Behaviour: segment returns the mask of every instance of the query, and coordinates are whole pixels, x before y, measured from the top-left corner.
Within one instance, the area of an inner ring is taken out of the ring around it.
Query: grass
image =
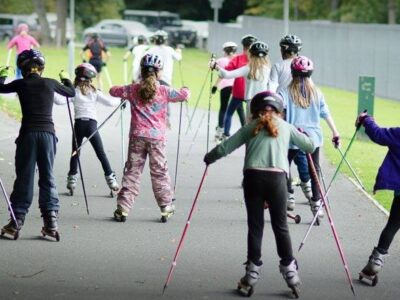
[[[202,84],[206,83],[204,90],[200,98],[199,107],[208,108],[210,76],[207,76],[207,63],[210,56],[207,52],[195,49],[184,49],[182,64],[175,63],[173,86],[178,87],[185,85],[189,87],[192,95],[189,104],[193,107],[198,100]],[[341,136],[343,152],[355,131],[354,123],[357,112],[357,94],[332,88],[322,87],[322,89]],[[377,171],[387,151],[385,147],[378,146],[366,139],[361,140],[357,139],[354,143],[347,157],[369,193],[372,194],[372,189]],[[376,98],[375,105],[375,118],[380,125],[386,127],[399,126],[400,103],[386,99]],[[48,47],[41,49],[46,58],[46,68],[43,76],[57,78],[61,69],[67,69],[68,54],[67,49],[60,49]],[[113,84],[123,84],[123,71],[122,58],[126,50],[119,48],[111,48],[112,57],[108,65]],[[325,140],[324,151],[329,161],[336,166],[339,162],[340,154],[331,145],[330,141],[331,137],[328,127],[323,123]],[[20,118],[19,104],[13,100],[6,100],[0,97],[0,108],[16,118]],[[388,210],[390,207],[393,193],[389,191],[382,191],[373,196]],[[212,102],[212,109],[217,110],[219,106],[216,95]],[[80,64],[79,51],[78,47],[75,52],[75,63]],[[352,176],[345,163],[340,171]],[[0,43],[1,50],[6,48],[4,43]],[[103,78],[104,86],[108,87],[105,78]],[[350,194],[346,201],[352,201]],[[213,82],[217,78],[214,73]]]

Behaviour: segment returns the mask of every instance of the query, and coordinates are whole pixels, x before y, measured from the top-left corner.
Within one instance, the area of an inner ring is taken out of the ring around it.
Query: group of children
[[[326,121],[332,132],[332,141],[337,148],[340,143],[339,135],[321,92],[313,83],[311,76],[314,69],[312,61],[304,56],[298,56],[301,46],[300,38],[292,35],[285,36],[280,43],[283,60],[272,66],[268,58],[268,45],[247,34],[242,40],[244,52],[228,60],[210,61],[210,67],[217,70],[220,78],[234,78],[231,101],[227,106],[227,94],[220,98],[223,109],[227,109],[224,119],[226,136],[222,142],[204,156],[204,161],[208,166],[246,143],[246,152],[243,171],[243,186],[248,225],[246,274],[239,280],[238,289],[241,294],[250,296],[259,278],[262,264],[261,253],[264,223],[264,207],[268,204],[280,262],[280,271],[289,286],[298,298],[300,283],[297,261],[294,257],[286,217],[288,206],[288,180],[291,160],[295,160],[301,173],[302,187],[310,201],[312,212],[316,214],[321,203],[321,196],[317,190],[319,163],[319,149],[322,145],[321,118]],[[19,53],[16,66],[21,69],[23,78],[4,84],[8,71],[7,67],[0,69],[0,93],[18,93],[23,117],[18,138],[15,160],[16,178],[10,200],[16,218],[3,227],[2,232],[17,237],[32,202],[35,168],[37,164],[39,173],[39,205],[44,221],[42,233],[52,236],[58,234],[57,218],[59,206],[53,171],[53,166],[57,140],[52,119],[53,103],[64,104],[70,101],[74,104],[76,140],[71,149],[76,150],[84,138],[96,133],[97,125],[95,104],[101,102],[116,107],[121,100],[106,96],[92,85],[92,81],[98,74],[92,64],[84,63],[76,67],[74,84],[64,70],[60,74],[61,83],[41,76],[45,66],[44,56],[38,50],[30,49]],[[167,59],[155,50],[145,54],[140,59],[140,73],[134,83],[123,86],[115,86],[110,89],[110,96],[129,101],[131,110],[131,126],[129,136],[129,148],[120,189],[102,146],[101,139],[97,132],[91,142],[102,165],[107,182],[111,189],[119,190],[114,217],[116,221],[125,221],[139,192],[140,177],[148,155],[153,191],[164,222],[174,213],[173,196],[166,158],[166,136],[168,103],[188,100],[191,92],[185,86],[178,90],[169,86],[171,82],[169,74],[163,76]],[[367,114],[360,114],[356,126],[364,126],[368,135],[375,142],[389,147],[389,152],[379,172],[374,190],[391,189],[396,191],[388,223],[382,233],[378,244],[361,274],[374,277],[382,266],[393,238],[400,227],[400,128],[383,129],[379,127]],[[246,124],[229,138],[231,115],[246,101]],[[77,174],[77,157],[71,159],[68,186],[73,189]],[[317,177],[310,176],[305,153],[309,153],[317,169]],[[222,46],[228,58],[236,51],[236,44],[229,42]],[[220,85],[223,89],[230,86],[225,83]],[[163,44],[166,40],[160,39],[157,43]],[[220,117],[218,128],[223,124]]]

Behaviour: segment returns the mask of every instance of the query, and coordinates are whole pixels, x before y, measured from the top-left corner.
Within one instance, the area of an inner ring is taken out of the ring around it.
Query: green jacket
[[[280,118],[274,117],[278,128],[278,137],[270,137],[263,128],[255,137],[253,132],[259,120],[254,120],[240,129],[231,137],[210,151],[207,155],[212,162],[229,154],[242,145],[246,143],[246,150],[244,166],[244,170],[248,169],[277,168],[284,170],[288,175],[289,171],[288,157],[287,156],[290,143],[296,145],[303,151],[310,153],[314,151],[314,145],[311,139],[307,136],[299,131],[292,125]]]

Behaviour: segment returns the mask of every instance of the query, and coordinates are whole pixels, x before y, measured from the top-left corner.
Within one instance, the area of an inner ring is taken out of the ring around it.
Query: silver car
[[[97,33],[107,46],[131,46],[132,42],[132,39],[140,35],[142,35],[148,38],[153,34],[149,31],[146,26],[141,23],[133,21],[129,21],[116,19],[107,19],[101,21],[97,24],[84,30],[83,35],[84,42],[86,43],[93,33]]]

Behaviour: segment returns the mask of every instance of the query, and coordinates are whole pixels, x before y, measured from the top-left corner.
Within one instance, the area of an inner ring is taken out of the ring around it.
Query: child
[[[247,121],[250,121],[250,108],[249,110],[250,100],[254,95],[262,91],[268,90],[271,65],[268,56],[268,45],[260,41],[255,41],[250,47],[248,51],[249,52],[248,63],[244,66],[235,70],[228,71],[218,66],[216,62],[212,60],[211,67],[219,71],[219,76],[223,78],[230,78],[245,77],[245,99],[247,103],[247,107],[246,111],[247,117]]]
[[[299,37],[295,35],[285,35],[279,42],[282,60],[274,64],[271,70],[270,79],[270,84],[274,90],[278,93],[288,87],[292,80],[291,69],[291,63],[294,58],[297,57],[299,52],[302,48],[302,43]],[[308,171],[308,165],[306,155],[301,151],[297,151],[297,154],[292,158],[297,166],[300,179],[300,185],[304,194],[309,201],[311,200],[312,196],[310,175]],[[288,210],[293,211],[295,207],[294,188],[293,190],[291,176],[289,176],[288,187],[289,195],[287,205]]]
[[[137,81],[139,80],[140,72],[140,63],[141,59],[146,51],[149,49],[149,45],[147,45],[147,40],[145,36],[141,35],[134,39],[137,41],[137,45],[134,44],[125,54],[123,58],[123,62],[126,62],[130,54],[131,55],[133,56],[132,65],[132,81],[136,82]]]
[[[70,99],[74,104],[74,111],[75,121],[74,128],[78,147],[82,145],[83,138],[91,136],[97,129],[97,123],[96,108],[97,102],[110,106],[117,106],[120,101],[104,95],[101,91],[96,89],[92,84],[92,79],[97,77],[97,71],[90,63],[82,63],[75,70],[75,80],[74,84],[76,93],[75,97]],[[104,173],[106,181],[111,191],[117,191],[119,188],[115,174],[112,170],[103,147],[102,140],[98,131],[90,140],[90,142],[97,156],[101,163]],[[78,176],[78,155],[71,156],[70,163],[70,167],[67,180],[67,188],[72,196],[75,188]],[[55,94],[55,104],[66,104],[66,98],[59,95]],[[72,140],[72,148],[73,152],[77,149],[75,140]]]
[[[7,45],[7,48],[10,52],[13,47],[16,47],[16,57],[25,50],[29,50],[33,47],[39,48],[41,46],[35,38],[28,34],[29,30],[28,24],[22,23],[18,25],[17,30],[17,35],[10,40]],[[16,73],[16,79],[21,79],[22,77],[21,71],[17,64]]]
[[[384,128],[379,127],[371,116],[365,113],[361,113],[357,119],[356,126],[364,125],[366,134],[374,142],[380,145],[388,147],[388,152],[378,172],[374,187],[374,192],[385,189],[394,191],[394,196],[388,221],[380,236],[377,247],[374,248],[367,264],[360,273],[360,280],[364,277],[372,280],[372,286],[376,285],[378,279],[377,275],[382,268],[390,246],[396,233],[400,227],[400,127]]]
[[[23,79],[13,81],[8,84],[3,84],[7,74],[7,69],[1,69],[0,74],[0,93],[10,93],[14,92],[18,94],[22,112],[22,120],[19,135],[16,141],[16,151],[15,160],[16,178],[10,199],[17,221],[17,225],[12,219],[2,230],[2,234],[6,233],[18,238],[19,232],[24,223],[25,217],[32,202],[35,168],[36,164],[39,172],[39,205],[44,223],[41,233],[55,237],[59,240],[57,221],[59,202],[53,172],[53,166],[57,141],[52,116],[53,101],[55,92],[67,97],[75,97],[75,91],[71,82],[68,78],[68,74],[64,70],[59,74],[63,85],[52,79],[41,77],[45,64],[45,59],[39,51],[31,49],[23,51],[18,57],[17,64],[21,70]]]
[[[216,93],[217,89],[220,89],[220,107],[218,115],[218,125],[216,128],[216,132],[215,136],[216,142],[221,142],[223,136],[224,126],[224,119],[230,97],[231,95],[234,79],[223,79],[219,77],[216,82],[212,88],[212,94]],[[223,44],[223,48],[224,56],[216,60],[216,62],[221,68],[225,68],[236,52],[237,48],[236,43],[232,42],[227,42]]]
[[[172,205],[173,193],[171,186],[166,157],[166,130],[167,106],[168,102],[179,102],[188,99],[190,94],[188,88],[183,87],[179,91],[164,85],[160,85],[157,80],[161,77],[162,62],[157,55],[146,54],[141,61],[141,81],[127,86],[115,86],[110,89],[111,96],[120,97],[129,100],[131,107],[131,122],[130,137],[128,153],[128,159],[125,165],[124,175],[122,181],[122,187],[118,195],[117,204],[117,208],[114,213],[114,217],[116,221],[124,222],[139,192],[140,178],[146,159],[149,154],[149,165],[153,190],[156,200],[161,211],[161,219],[164,223],[174,212],[174,206]]]
[[[339,135],[334,122],[330,114],[322,92],[316,87],[310,78],[313,71],[313,64],[311,60],[304,56],[299,56],[294,58],[291,64],[292,80],[287,89],[280,91],[286,106],[286,121],[299,128],[303,128],[310,136],[313,140],[315,147],[315,151],[311,154],[317,173],[318,178],[320,173],[319,158],[319,150],[322,145],[323,139],[320,124],[320,118],[324,118],[332,132],[332,141],[336,148],[340,143]],[[324,217],[323,210],[319,208],[321,204],[321,196],[318,189],[316,179],[311,177],[312,197],[310,203],[311,209],[314,215],[319,210],[318,217]],[[299,150],[295,145],[291,145],[289,152],[289,166],[293,159],[297,154]]]
[[[247,212],[248,232],[248,250],[245,276],[241,278],[238,287],[239,292],[245,296],[250,296],[256,283],[259,279],[262,264],[261,257],[262,241],[264,225],[264,203],[268,203],[272,226],[275,236],[278,254],[281,259],[280,264],[280,271],[287,283],[294,293],[298,293],[298,288],[301,283],[297,272],[298,266],[292,252],[291,240],[287,223],[286,210],[286,202],[287,192],[286,183],[289,170],[287,155],[289,144],[295,144],[305,152],[312,152],[314,148],[312,140],[280,117],[283,110],[283,104],[275,93],[267,91],[258,94],[253,97],[250,108],[253,120],[238,131],[230,138],[220,144],[204,156],[204,160],[207,165],[213,163],[218,159],[227,155],[246,143],[243,186]]]

